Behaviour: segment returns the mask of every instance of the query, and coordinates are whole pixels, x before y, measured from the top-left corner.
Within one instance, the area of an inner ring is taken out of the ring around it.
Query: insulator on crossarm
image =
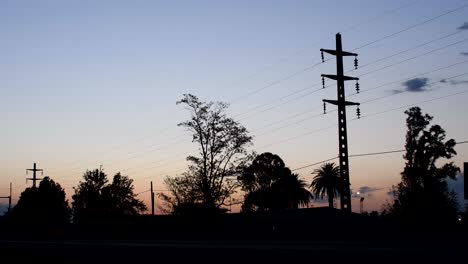
[[[325,79],[322,75],[322,87],[324,90],[325,86]]]
[[[359,106],[358,105],[356,112],[357,112],[357,116],[359,120],[361,115]]]
[[[326,113],[326,104],[324,101],[323,105],[323,109],[325,115]]]
[[[355,85],[356,91],[356,93],[359,93],[360,91],[360,86],[358,80]]]
[[[355,56],[354,63],[355,69],[359,68],[358,67],[358,61],[357,56]]]
[[[323,63],[324,61],[324,53],[325,52],[321,51],[321,57]]]

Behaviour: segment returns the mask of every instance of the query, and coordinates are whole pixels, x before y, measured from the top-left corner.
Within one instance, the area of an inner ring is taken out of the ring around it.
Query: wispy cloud
[[[371,187],[367,186],[364,186],[360,187],[358,191],[359,193],[363,193],[363,194],[372,192],[377,191],[382,189],[383,188]]]
[[[405,91],[412,92],[424,92],[428,90],[426,89],[429,85],[428,80],[429,82],[429,78],[422,77],[420,78],[416,78],[408,80],[401,84],[404,86]]]
[[[455,85],[464,84],[468,83],[468,80],[451,80],[441,79],[440,82],[446,84]]]
[[[361,188],[360,186],[357,192],[352,192],[352,197],[357,198],[364,196],[369,197],[373,195],[370,193],[380,190],[384,189],[382,188],[373,187],[367,186],[362,186]]]
[[[456,29],[460,30],[467,30],[468,28],[468,22],[465,22],[465,23]]]
[[[397,94],[403,93],[404,91],[396,89],[392,89],[394,90],[388,90],[388,92],[394,95]]]
[[[391,93],[392,94],[397,94],[405,92],[424,92],[429,91],[428,87],[430,86],[429,82],[429,78],[423,77],[419,77],[421,78],[414,78],[406,81],[402,83],[403,89],[398,89],[388,90],[387,92]],[[440,82],[444,83],[448,80],[442,79]]]

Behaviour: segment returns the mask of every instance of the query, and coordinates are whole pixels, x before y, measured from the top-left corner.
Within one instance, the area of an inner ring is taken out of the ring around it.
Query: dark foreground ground
[[[303,263],[390,263],[394,264],[413,263],[468,263],[468,226],[464,223],[449,224],[432,221],[415,222],[411,225],[385,221],[379,218],[362,215],[344,215],[338,210],[327,208],[312,209],[250,214],[231,214],[200,216],[136,216],[120,218],[94,219],[90,222],[78,224],[69,224],[62,226],[30,225],[29,221],[24,223],[8,220],[0,221],[0,263],[87,263],[185,263],[190,264],[223,263],[279,263],[286,264]]]
[[[306,261],[308,263],[408,263],[466,263],[466,257],[467,243],[459,241],[428,240],[420,241],[338,241],[160,241],[138,240],[134,241],[122,240],[109,241],[99,240],[88,241],[84,240],[42,241],[12,241],[2,240],[0,244],[0,254],[5,263],[183,263],[297,263]]]

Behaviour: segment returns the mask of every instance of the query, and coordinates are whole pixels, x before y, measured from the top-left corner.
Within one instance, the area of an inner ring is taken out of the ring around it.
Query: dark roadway
[[[54,241],[10,241],[2,240],[0,244],[0,254],[4,260],[8,259],[13,263],[81,263],[138,263],[142,262],[151,263],[165,262],[216,263],[237,263],[270,262],[275,263],[289,261],[325,262],[332,263],[340,262],[355,263],[371,262],[382,263],[415,262],[420,263],[424,261],[446,263],[458,260],[454,263],[464,263],[467,248],[465,243],[450,241],[376,241],[372,242],[354,241],[306,241],[172,241],[151,241],[147,240],[133,241],[107,241],[103,240],[95,241],[80,240]]]

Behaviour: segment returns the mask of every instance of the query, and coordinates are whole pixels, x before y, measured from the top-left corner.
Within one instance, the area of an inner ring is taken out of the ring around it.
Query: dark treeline
[[[69,202],[61,185],[48,177],[40,182],[39,187],[26,188],[12,211],[0,218],[1,238],[110,239],[236,239],[353,240],[449,237],[460,238],[467,234],[466,223],[459,219],[461,213],[455,194],[448,189],[446,179],[455,177],[459,170],[452,161],[441,165],[441,159],[449,159],[456,155],[454,139],[445,140],[445,131],[438,125],[429,126],[433,117],[422,113],[420,108],[414,107],[405,112],[407,116],[406,152],[403,157],[406,163],[399,182],[393,189],[394,202],[383,206],[383,211],[360,214],[347,214],[335,208],[334,203],[345,187],[339,177],[339,167],[332,163],[326,163],[312,172],[314,179],[309,184],[290,170],[278,155],[268,152],[259,154],[247,151],[253,141],[246,128],[225,114],[226,104],[219,102],[202,102],[194,95],[186,95],[178,102],[190,110],[191,118],[179,125],[192,132],[194,142],[198,147],[198,153],[187,157],[189,165],[185,173],[174,177],[166,177],[165,184],[171,193],[158,195],[162,198],[167,215],[142,215],[148,208],[135,196],[132,178],[117,173],[110,180],[102,169],[89,170],[85,172]],[[312,199],[326,199],[329,207],[317,208],[307,208]],[[228,214],[226,208],[237,204],[242,207],[240,213]],[[233,195],[241,190],[244,198],[240,200],[233,199]]]

